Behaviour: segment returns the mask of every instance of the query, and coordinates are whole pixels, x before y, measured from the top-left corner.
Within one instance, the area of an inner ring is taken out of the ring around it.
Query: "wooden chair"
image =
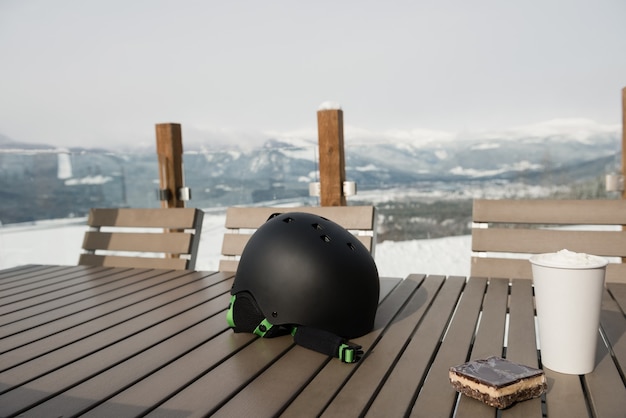
[[[626,233],[621,226],[626,224],[626,200],[474,200],[473,208],[471,275],[475,276],[494,277],[531,278],[531,265],[527,259],[533,254],[559,251],[563,249],[606,257],[609,261],[606,276],[606,282],[626,282],[626,264],[621,263],[626,257]]]
[[[374,256],[376,223],[376,212],[374,206],[329,206],[324,207],[231,207],[227,209],[225,225],[227,230],[224,235],[221,253],[223,257],[219,264],[219,271],[236,271],[241,254],[247,242],[256,229],[266,222],[272,214],[298,211],[315,214],[331,220],[342,226],[354,234]]]
[[[82,248],[85,252],[79,256],[79,264],[86,265],[172,269],[194,269],[199,244],[203,218],[203,211],[192,208],[177,208],[163,209],[97,208],[90,210],[88,221],[89,229],[85,234]]]

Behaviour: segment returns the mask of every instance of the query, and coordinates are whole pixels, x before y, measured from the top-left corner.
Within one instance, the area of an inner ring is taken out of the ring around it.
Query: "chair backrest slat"
[[[622,200],[566,200],[552,199],[548,200],[538,199],[534,200],[530,199],[524,200],[505,199],[499,200],[478,199],[473,201],[473,222],[513,223],[571,225],[626,225],[626,201]]]
[[[224,236],[221,253],[223,257],[219,265],[219,271],[236,271],[239,258],[248,241],[257,228],[264,224],[272,214],[290,212],[305,212],[315,214],[335,222],[351,232],[357,237],[373,255],[375,247],[376,213],[374,206],[335,206],[331,207],[232,207],[228,208],[225,223],[227,230]]]
[[[88,231],[85,236],[83,246],[90,249],[97,250],[124,251],[149,252],[155,252],[177,254],[185,254],[190,253],[193,238],[192,234],[175,232],[167,233],[134,233],[130,232],[120,233],[116,233],[92,231]]]
[[[473,205],[473,213],[471,273],[475,276],[523,278],[528,279],[532,277],[530,264],[527,259],[530,255],[534,254],[558,251],[564,249],[607,257],[610,263],[607,269],[606,281],[615,281],[626,282],[626,265],[621,263],[622,258],[626,257],[626,233],[621,226],[626,225],[626,200],[495,200],[477,199]]]
[[[92,265],[108,267],[122,267],[135,268],[158,269],[185,270],[189,269],[189,260],[184,258],[167,258],[145,257],[122,256],[110,255],[98,255],[85,253],[87,254],[81,254],[79,265]]]
[[[374,206],[336,206],[326,207],[297,207],[293,208],[273,207],[231,207],[227,209],[227,213],[225,225],[228,229],[242,228],[255,229],[267,221],[270,216],[275,213],[282,213],[294,211],[301,211],[318,215],[331,220],[349,230],[373,230],[375,221],[375,210]]]
[[[90,210],[88,221],[90,228],[85,234],[83,242],[84,253],[79,257],[79,264],[119,267],[133,267],[183,269],[194,269],[199,244],[203,218],[203,211],[192,208],[150,209],[114,208],[95,208]]]
[[[252,234],[248,234],[226,233],[223,240],[221,253],[225,256],[240,256],[248,241],[252,236]],[[371,253],[373,246],[373,236],[356,235],[356,237]]]

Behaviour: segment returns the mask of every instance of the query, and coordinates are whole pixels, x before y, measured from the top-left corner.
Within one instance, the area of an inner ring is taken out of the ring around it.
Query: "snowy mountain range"
[[[355,133],[345,139],[346,170],[350,180],[358,181],[366,188],[405,184],[418,181],[445,181],[523,178],[529,180],[541,176],[556,174],[569,180],[596,175],[602,170],[611,170],[615,168],[621,148],[619,130],[614,126],[600,125],[588,120],[566,120],[540,124],[525,129],[457,136],[425,131],[396,133],[385,133],[378,135]],[[306,183],[317,180],[317,140],[290,136],[277,135],[257,147],[241,146],[231,140],[226,148],[217,141],[186,143],[184,160],[188,179],[196,174],[205,179],[223,179],[225,189],[232,186],[230,179],[261,181],[267,183]],[[129,162],[154,155],[154,149],[136,149],[120,152],[97,148],[58,149],[50,145],[19,142],[0,134],[0,155],[5,163],[8,155],[24,152],[59,153],[94,155],[101,175],[107,175],[109,170],[119,170],[119,158],[113,162],[112,167],[107,167],[105,155],[115,155]],[[73,173],[80,175],[76,168]]]
[[[428,185],[437,190],[462,190],[468,186],[493,182],[560,185],[597,178],[616,171],[620,163],[621,143],[618,129],[594,126],[580,121],[574,128],[560,129],[552,125],[538,126],[534,129],[477,135],[473,138],[432,134],[422,132],[410,134],[383,134],[378,137],[353,135],[345,139],[346,179],[357,182],[358,191],[398,189],[413,189]],[[0,135],[0,208],[0,223],[28,221],[24,214],[38,219],[79,215],[95,205],[110,206],[127,205],[136,207],[156,205],[155,191],[158,186],[158,168],[154,149],[130,150],[114,153],[102,148],[59,149],[51,145],[25,143]],[[255,147],[233,144],[216,146],[200,142],[185,144],[184,166],[186,186],[191,187],[194,207],[214,207],[265,202],[283,199],[307,199],[309,183],[318,181],[317,139],[277,136]]]
[[[602,170],[614,171],[622,146],[616,133],[599,132],[583,136],[564,135],[534,136],[514,138],[497,138],[417,143],[384,141],[360,143],[353,145],[346,141],[345,149],[347,177],[369,187],[385,187],[423,181],[445,181],[531,178],[548,174],[567,175],[568,181],[600,175]],[[212,177],[272,178],[278,181],[295,181],[306,182],[315,181],[316,171],[316,142],[269,139],[262,147],[246,150],[232,146],[227,150],[212,150],[201,147],[191,150],[185,158],[186,164],[193,159],[192,155],[202,155],[210,165]]]
[[[345,150],[347,171],[357,177],[382,182],[403,183],[407,181],[506,178],[537,172],[556,171],[587,164],[594,161],[613,157],[621,151],[619,125],[602,125],[586,119],[563,119],[495,132],[465,133],[453,135],[441,132],[420,130],[374,133],[346,128]],[[210,136],[204,141],[196,139],[183,144],[189,161],[200,155],[211,166],[208,170],[211,177],[228,176],[233,170],[245,178],[257,178],[261,175],[298,178],[302,181],[308,181],[312,171],[316,171],[317,141],[311,134],[277,134],[252,147],[244,137],[241,142],[231,139],[226,143]],[[50,145],[19,142],[0,133],[0,152],[31,151],[55,152],[58,148]],[[104,147],[96,148],[59,149],[58,152],[103,154],[110,153]],[[154,154],[154,148],[127,149],[123,155]]]

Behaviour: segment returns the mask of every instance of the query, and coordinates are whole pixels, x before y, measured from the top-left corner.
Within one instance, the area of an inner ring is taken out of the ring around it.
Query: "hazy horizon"
[[[459,132],[433,131],[420,129],[406,130],[391,130],[375,132],[352,126],[344,126],[344,141],[347,147],[386,142],[403,143],[417,146],[437,143],[441,144],[454,141],[465,141],[515,140],[526,138],[546,138],[552,136],[561,136],[582,141],[589,139],[596,135],[606,134],[619,137],[623,128],[621,124],[602,124],[586,119],[556,119],[554,120],[497,130],[483,130]],[[252,148],[262,146],[269,140],[276,140],[303,146],[317,146],[317,133],[316,128],[291,132],[270,131],[262,132],[198,132],[183,125],[181,125],[184,149],[207,148],[205,149]],[[151,137],[147,137],[141,142],[122,143],[80,144],[79,147],[129,150],[138,149],[150,149],[154,147],[156,134]],[[60,149],[78,146],[60,141],[55,144],[44,141],[23,141],[18,138],[13,138],[3,133],[0,128],[0,136],[19,143],[55,146]]]

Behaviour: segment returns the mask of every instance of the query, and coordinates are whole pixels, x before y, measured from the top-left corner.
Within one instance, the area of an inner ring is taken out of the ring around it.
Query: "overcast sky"
[[[184,141],[244,141],[284,135],[316,136],[316,111],[322,102],[333,101],[342,105],[346,127],[354,135],[449,133],[456,135],[506,129],[558,119],[588,119],[602,125],[621,126],[621,89],[626,86],[626,1],[622,0],[384,0],[323,0],[307,1],[285,0],[0,0],[0,133],[20,141],[52,143],[60,146],[83,145],[113,146],[154,141],[154,124],[165,122],[182,123]]]

